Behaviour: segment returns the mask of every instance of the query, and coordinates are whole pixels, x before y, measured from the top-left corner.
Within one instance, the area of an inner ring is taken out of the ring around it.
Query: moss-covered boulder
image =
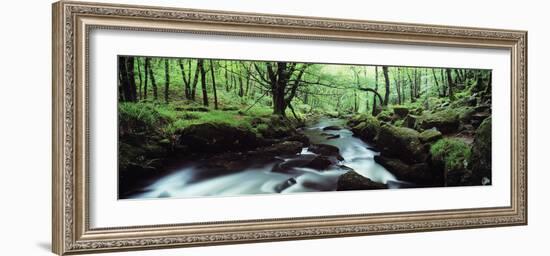
[[[118,152],[119,194],[122,199],[135,192],[134,190],[145,185],[149,179],[162,174],[162,167],[169,153],[170,146],[165,145],[153,139],[144,139],[142,144],[129,144],[121,140],[118,145]]]
[[[327,116],[334,118],[336,118],[340,117],[340,113],[337,111],[331,111],[327,110],[324,114]]]
[[[407,116],[408,113],[409,115],[409,108],[402,106],[394,106],[393,108],[394,114],[395,114],[402,118]]]
[[[490,117],[491,115],[491,113],[486,111],[482,112],[478,112],[473,114],[471,118],[471,124],[474,126],[472,127],[478,128],[484,120]]]
[[[362,122],[352,127],[351,130],[354,134],[356,136],[360,138],[369,142],[375,142],[377,136],[380,129],[380,122],[375,118],[369,115],[368,116],[364,118]]]
[[[383,122],[386,122],[391,123],[396,120],[397,116],[393,113],[394,112],[387,109],[382,111],[375,117],[379,120]]]
[[[333,164],[333,162],[329,157],[325,156],[317,156],[311,160],[312,161],[308,163],[303,167],[311,168],[317,170],[324,170],[326,169]]]
[[[268,118],[257,118],[252,120],[251,124],[256,127],[256,131],[264,138],[271,139],[281,139],[290,136],[295,135],[295,128],[292,123],[280,116],[274,115]]]
[[[363,176],[354,171],[348,171],[348,172],[340,176],[337,183],[337,191],[356,190],[363,190],[382,189],[386,189],[388,185],[381,183],[375,182],[366,177]]]
[[[357,114],[352,116],[348,118],[347,125],[347,126],[352,127],[353,127],[361,123],[362,122],[364,122],[366,118],[367,118],[372,115],[363,113],[361,114]]]
[[[340,155],[340,151],[338,147],[330,145],[324,144],[313,144],[308,147],[308,150],[312,152],[320,155],[329,157],[333,157],[338,160],[344,160],[342,156]]]
[[[274,172],[293,174],[297,173],[296,172],[295,168],[303,167],[308,164],[316,158],[320,157],[312,154],[301,154],[277,163],[272,167],[271,171]]]
[[[420,134],[420,141],[423,143],[427,143],[434,142],[442,138],[442,133],[438,131],[435,129],[428,129],[430,130],[426,130],[421,133]]]
[[[207,123],[188,126],[179,132],[180,137],[178,143],[180,145],[185,145],[194,152],[214,153],[219,152],[226,152],[232,150],[236,150],[241,151],[257,147],[260,143],[255,133],[248,129],[236,127],[227,124]]]
[[[381,126],[378,134],[377,145],[382,151],[383,154],[390,157],[395,157],[409,163],[425,162],[428,157],[427,151],[420,139],[420,133],[412,129],[404,127],[398,127],[386,124]]]
[[[425,110],[421,107],[417,107],[417,108],[410,109],[409,114],[417,115],[421,115],[424,111]]]
[[[485,119],[476,131],[472,148],[472,151],[470,159],[471,166],[473,179],[474,184],[490,184],[492,179],[491,170],[492,166],[491,147],[492,143],[491,136],[491,123],[492,125],[491,116],[490,118]]]
[[[404,123],[404,120],[403,119],[399,119],[395,121],[394,121],[393,125],[399,127],[406,127]]]
[[[274,156],[278,155],[280,156],[295,155],[299,153],[305,145],[302,142],[298,141],[282,141],[284,142],[277,143],[264,147],[259,148],[254,151],[256,155],[256,156],[263,155],[270,156]]]
[[[423,129],[423,130],[428,129],[437,128],[441,133],[446,134],[456,132],[458,129],[460,124],[459,119],[459,115],[454,110],[450,109],[445,109],[445,110],[429,113],[424,113],[420,119],[416,122],[418,128]]]
[[[418,115],[408,114],[403,120],[403,125],[401,126],[414,129],[416,127],[416,123],[419,117]]]
[[[455,111],[457,112],[459,119],[459,121],[463,124],[468,124],[471,122],[472,118],[472,116],[476,113],[475,108],[471,107],[460,107],[462,108],[457,108]]]
[[[424,100],[423,104],[425,109],[428,110],[436,110],[449,105],[449,101],[447,98],[433,97],[428,97],[428,98]]]
[[[403,162],[399,159],[381,156],[375,156],[374,159],[376,162],[384,167],[393,174],[400,180],[413,183],[420,186],[439,186],[443,184],[442,179],[442,175],[431,169],[427,163],[416,163],[412,164]]]
[[[432,145],[430,151],[432,155],[432,162],[435,169],[443,170],[445,178],[445,185],[450,186],[455,186],[468,185],[471,178],[471,172],[468,167],[471,151],[470,146],[461,139],[453,138],[446,138],[438,141]]]

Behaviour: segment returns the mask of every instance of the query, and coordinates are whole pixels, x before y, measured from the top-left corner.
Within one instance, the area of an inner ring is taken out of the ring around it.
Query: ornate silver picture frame
[[[507,30],[351,20],[198,10],[61,1],[53,4],[53,163],[53,210],[53,251],[60,255],[81,253],[242,243],[412,232],[520,225],[527,225],[527,32]],[[456,47],[483,49],[502,49],[510,52],[510,137],[509,205],[471,208],[369,213],[359,214],[302,216],[298,217],[180,223],[95,228],[90,225],[93,198],[90,192],[90,117],[89,99],[90,32],[95,30],[112,30],[157,32],[160,38],[165,33],[187,33],[249,37],[274,38],[408,45]]]

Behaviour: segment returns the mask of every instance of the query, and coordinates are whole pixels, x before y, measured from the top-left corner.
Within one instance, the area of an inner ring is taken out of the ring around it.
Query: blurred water
[[[207,178],[197,179],[203,171],[195,165],[186,166],[166,176],[160,178],[144,189],[145,192],[131,196],[131,198],[197,197],[202,196],[233,196],[247,194],[288,193],[324,191],[335,191],[337,182],[339,176],[347,172],[351,168],[360,174],[374,181],[386,184],[391,188],[396,188],[400,185],[395,177],[383,167],[375,162],[373,158],[378,153],[370,149],[370,145],[353,136],[352,132],[346,129],[323,131],[325,127],[334,125],[343,127],[345,121],[338,119],[323,119],[308,127],[304,128],[303,132],[315,144],[328,144],[338,147],[344,160],[326,170],[321,171],[302,167],[294,167],[283,172],[276,172],[272,171],[276,162],[264,164],[258,167],[253,167],[236,172]],[[280,161],[290,161],[314,155],[305,148],[296,157],[280,159]],[[339,138],[327,139],[328,134],[333,135],[339,135]],[[343,165],[350,168],[338,166]]]

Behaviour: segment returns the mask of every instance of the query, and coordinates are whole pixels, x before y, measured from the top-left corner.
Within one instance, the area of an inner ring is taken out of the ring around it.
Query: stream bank
[[[260,139],[240,130],[223,126],[208,124],[192,127],[181,134],[179,141],[189,143],[193,147],[185,149],[198,153],[202,152],[205,158],[193,160],[187,158],[179,166],[175,165],[172,170],[163,175],[151,179],[148,184],[132,191],[123,191],[124,198],[194,197],[199,196],[229,196],[247,194],[309,192],[322,191],[378,189],[406,187],[409,183],[401,182],[382,166],[374,161],[374,157],[380,155],[374,148],[357,137],[353,136],[353,132],[346,128],[346,120],[335,118],[322,118],[295,130],[294,134],[288,134],[279,140],[272,139],[268,140]]]
[[[450,108],[446,106],[425,110],[395,106],[373,116],[369,114],[341,115],[334,117],[319,116],[306,122],[297,122],[278,116],[255,117],[247,121],[249,127],[236,126],[225,123],[205,123],[193,124],[176,131],[168,138],[145,129],[140,132],[133,131],[121,142],[119,153],[123,154],[119,163],[130,163],[125,165],[119,165],[119,198],[146,198],[212,196],[228,196],[250,194],[398,188],[486,185],[491,183],[490,133],[491,129],[490,109],[483,106]]]

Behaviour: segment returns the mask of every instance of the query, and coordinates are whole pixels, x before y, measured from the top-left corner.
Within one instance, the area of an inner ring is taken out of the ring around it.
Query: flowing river
[[[232,196],[248,194],[287,193],[326,191],[335,191],[339,176],[353,169],[358,173],[374,181],[387,184],[389,188],[398,188],[402,184],[388,171],[383,167],[375,162],[373,158],[378,153],[372,149],[370,145],[355,137],[351,131],[345,128],[337,130],[322,130],[326,127],[333,126],[344,127],[345,121],[340,119],[330,119],[326,118],[304,128],[302,132],[309,138],[312,144],[326,144],[338,147],[341,155],[345,159],[325,170],[319,171],[314,169],[301,167],[294,167],[284,172],[273,172],[275,166],[287,162],[314,158],[315,154],[309,151],[307,147],[294,157],[280,158],[278,162],[264,164],[237,172],[204,178],[200,178],[203,171],[192,164],[180,168],[153,182],[139,193],[129,197],[136,199],[173,197],[177,198],[207,196]]]

